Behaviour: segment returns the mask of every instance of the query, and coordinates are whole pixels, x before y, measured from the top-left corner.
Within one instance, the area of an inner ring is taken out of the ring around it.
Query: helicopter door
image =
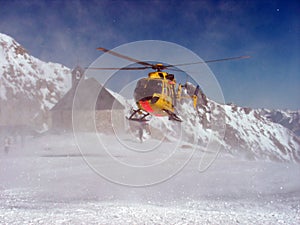
[[[168,91],[169,93],[168,97],[169,95],[172,101],[172,106],[173,108],[176,104],[175,93],[174,85],[168,85]]]
[[[164,94],[168,96],[169,96],[169,92],[168,87],[164,82],[163,89],[163,94]]]
[[[168,82],[162,82],[163,84],[162,93],[164,101],[165,101],[166,107],[167,108],[173,107],[173,96],[172,92],[173,93],[171,89],[172,88],[171,85],[168,84]]]

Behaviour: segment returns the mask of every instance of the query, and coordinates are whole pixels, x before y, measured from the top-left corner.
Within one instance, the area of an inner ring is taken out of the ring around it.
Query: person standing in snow
[[[138,133],[141,144],[143,141],[143,125],[142,125],[140,126],[139,127]]]
[[[5,154],[8,154],[11,144],[11,141],[9,137],[5,137],[4,142],[4,150]]]
[[[139,127],[139,133],[138,131],[140,141],[142,144],[143,140],[144,132],[148,133],[147,134],[151,135],[150,128],[149,130],[149,126],[146,121],[142,121]]]

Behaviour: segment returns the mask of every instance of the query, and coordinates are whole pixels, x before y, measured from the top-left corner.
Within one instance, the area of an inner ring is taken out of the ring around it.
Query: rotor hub
[[[159,71],[158,72],[163,70],[164,68],[165,70],[165,66],[163,64],[159,63],[160,64],[156,64],[152,66],[152,69]]]

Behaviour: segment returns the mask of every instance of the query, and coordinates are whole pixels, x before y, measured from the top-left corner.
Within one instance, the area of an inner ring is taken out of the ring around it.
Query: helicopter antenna
[[[185,81],[186,85],[188,81],[188,74],[186,74],[186,83]]]

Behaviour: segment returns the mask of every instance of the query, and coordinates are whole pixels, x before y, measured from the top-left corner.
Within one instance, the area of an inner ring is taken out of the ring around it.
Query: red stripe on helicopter
[[[144,110],[150,113],[153,113],[154,111],[151,107],[149,102],[147,101],[139,101],[139,103]],[[158,116],[164,116],[162,114],[158,114],[156,113],[153,115]]]
[[[149,102],[147,101],[140,101],[139,103],[144,110],[150,113],[154,112],[153,111],[153,109],[151,107]]]

